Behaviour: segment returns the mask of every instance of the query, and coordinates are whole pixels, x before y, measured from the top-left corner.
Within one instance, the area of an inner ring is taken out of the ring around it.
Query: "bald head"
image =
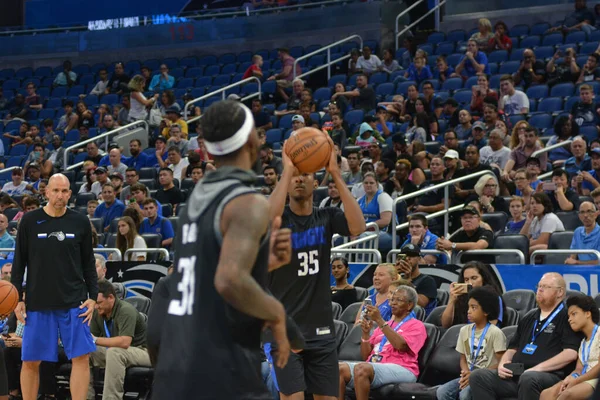
[[[543,275],[542,280],[545,278],[548,278],[553,280],[555,286],[562,288],[564,293],[564,290],[566,290],[566,283],[562,275],[558,273],[554,272],[550,272]]]
[[[62,174],[56,174],[50,177],[46,191],[46,195],[48,198],[48,205],[44,209],[49,215],[57,217],[63,215],[66,211],[66,207],[71,196],[70,183],[68,178]]]
[[[48,188],[56,184],[65,185],[65,184],[70,186],[70,184],[69,179],[64,175],[59,173],[52,175],[49,179],[48,184]]]

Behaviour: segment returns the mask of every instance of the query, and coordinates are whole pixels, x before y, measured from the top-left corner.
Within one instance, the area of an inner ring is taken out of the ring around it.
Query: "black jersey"
[[[22,286],[26,266],[27,270],[26,303],[27,309],[37,311],[44,310],[76,308],[89,298],[96,300],[98,293],[97,276],[93,251],[91,224],[86,216],[69,209],[61,217],[52,217],[45,212],[43,207],[24,214],[19,225],[16,241],[11,281],[22,296]]]
[[[267,399],[271,398],[261,378],[261,363],[260,340],[263,321],[241,313],[227,304],[215,289],[214,280],[220,255],[222,238],[220,229],[221,215],[225,205],[238,196],[256,192],[247,185],[254,181],[254,175],[231,167],[224,167],[208,174],[194,189],[178,224],[175,267],[169,290],[170,300],[166,315],[162,316],[162,330],[158,360],[154,381],[153,400],[190,399],[213,399],[234,400]],[[262,286],[266,286],[269,250],[269,234],[262,241],[251,276]]]
[[[281,301],[287,312],[294,320],[307,340],[320,338],[327,339],[333,338],[335,334],[331,304],[330,281],[330,259],[332,236],[337,233],[346,236],[350,235],[347,221],[342,210],[334,207],[320,208],[314,207],[311,216],[299,216],[294,214],[287,205],[282,216],[282,227],[292,229],[292,243],[293,251],[291,263],[276,270],[269,274],[269,288],[273,295]]]

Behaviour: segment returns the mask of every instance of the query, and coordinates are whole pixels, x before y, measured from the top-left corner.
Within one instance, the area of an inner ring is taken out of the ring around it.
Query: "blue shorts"
[[[26,325],[24,327],[22,345],[22,361],[43,361],[54,362],[58,361],[59,336],[68,359],[72,359],[95,351],[96,349],[88,324],[83,322],[83,318],[78,316],[86,310],[77,308],[63,310],[27,311]]]

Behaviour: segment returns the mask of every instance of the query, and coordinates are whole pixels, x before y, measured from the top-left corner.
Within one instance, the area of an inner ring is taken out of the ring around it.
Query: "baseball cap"
[[[378,107],[377,105],[376,112],[382,111],[386,111],[387,112],[388,110],[386,106],[380,105]]]
[[[401,248],[401,250],[400,254],[403,254],[411,257],[415,257],[420,256],[420,249],[412,243],[407,244]]]
[[[392,136],[392,141],[393,143],[406,144],[406,140],[404,134],[399,133]]]
[[[30,165],[29,163],[29,168],[34,168],[39,170],[40,168],[39,164],[37,163],[31,163]]]
[[[112,172],[109,176],[109,178],[116,178],[121,180],[122,182],[124,179],[121,173],[114,171],[116,172]]]
[[[104,167],[97,167],[94,172],[94,174],[105,174],[107,173],[107,169]]]
[[[590,157],[595,154],[596,155],[600,155],[600,147],[598,147],[596,148],[588,150],[590,151],[588,152]]]
[[[373,165],[373,163],[371,159],[366,158],[361,161],[360,168],[362,168],[365,164],[369,164]]]
[[[460,211],[460,216],[462,216],[466,214],[477,215],[475,216],[480,216],[480,214],[477,209],[471,206],[466,206],[461,210]]]
[[[302,116],[298,114],[297,114],[292,117],[292,122],[298,121],[302,123],[305,123],[305,121],[303,117],[304,116]]]
[[[166,114],[173,113],[180,115],[180,107],[170,106],[165,111]]]
[[[239,95],[235,94],[231,93],[233,94],[231,94],[227,96],[227,100],[232,100],[237,101],[241,99],[241,97]]]
[[[361,135],[366,132],[368,131],[372,132],[373,130],[370,125],[366,122],[364,122],[360,125],[359,134]]]
[[[447,150],[444,156],[444,158],[457,159],[459,158],[459,155],[457,151],[455,150]]]
[[[472,129],[474,129],[478,128],[484,130],[486,129],[486,127],[485,123],[481,121],[478,121],[473,124]]]
[[[158,136],[155,141],[155,142],[159,141],[163,141],[161,142],[165,143],[167,142],[165,138],[162,136]]]
[[[527,165],[532,162],[533,162],[541,166],[541,162],[538,158],[534,157],[528,157],[525,165]]]

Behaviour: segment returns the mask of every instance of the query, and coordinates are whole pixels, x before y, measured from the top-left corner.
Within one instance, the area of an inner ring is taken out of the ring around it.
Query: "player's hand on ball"
[[[26,312],[25,303],[21,301],[17,305],[14,311],[16,316],[19,322],[20,321],[24,326],[26,323]]]
[[[273,221],[271,227],[269,264],[268,267],[269,272],[274,270],[282,266],[290,263],[292,254],[291,231],[290,229],[280,229],[281,225],[281,217],[277,216]]]
[[[96,305],[95,301],[91,299],[87,299],[79,308],[82,309],[87,308],[87,310],[78,316],[81,318],[84,318],[83,323],[87,323],[89,327],[91,320]]]
[[[294,172],[293,175],[295,176],[299,175],[299,171],[298,171],[290,158],[287,153],[286,148],[288,141],[285,141],[283,146],[282,153],[282,163],[284,168],[283,169],[284,171],[288,170],[292,170]]]

